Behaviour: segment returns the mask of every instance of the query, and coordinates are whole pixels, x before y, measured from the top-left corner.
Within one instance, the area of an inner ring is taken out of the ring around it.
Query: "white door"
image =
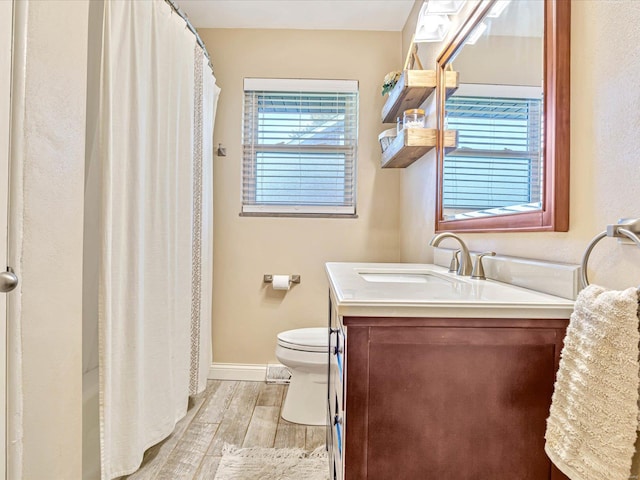
[[[0,272],[5,272],[7,264],[7,227],[9,171],[10,100],[12,53],[12,37],[13,1],[0,1]],[[7,339],[6,330],[7,310],[6,293],[0,293],[0,478],[6,479],[6,389],[7,377],[6,373],[7,361]]]

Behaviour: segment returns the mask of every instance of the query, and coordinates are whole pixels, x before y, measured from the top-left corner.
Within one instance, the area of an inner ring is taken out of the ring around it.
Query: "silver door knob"
[[[18,283],[18,278],[11,267],[7,267],[7,271],[0,273],[0,292],[5,293],[9,292],[13,290],[17,287]]]

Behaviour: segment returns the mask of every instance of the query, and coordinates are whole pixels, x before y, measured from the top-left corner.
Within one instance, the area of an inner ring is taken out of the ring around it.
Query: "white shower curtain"
[[[195,114],[194,175],[193,254],[192,297],[190,394],[195,394],[205,390],[208,373],[208,369],[211,364],[211,316],[212,310],[213,266],[213,130],[220,89],[216,84],[207,59],[200,47],[196,45],[195,52]]]
[[[97,123],[98,136],[99,206],[100,252],[98,306],[100,356],[101,478],[107,480],[130,473],[139,467],[145,450],[171,434],[176,422],[185,415],[189,396],[203,390],[211,357],[210,329],[212,258],[212,132],[219,89],[193,34],[185,28],[185,22],[162,0],[138,2],[105,1],[103,18],[100,101]]]

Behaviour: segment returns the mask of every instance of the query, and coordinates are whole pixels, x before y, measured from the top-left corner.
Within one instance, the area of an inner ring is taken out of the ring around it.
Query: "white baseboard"
[[[243,364],[221,363],[213,363],[210,367],[208,377],[209,379],[222,380],[253,381],[265,381],[267,365],[265,364]]]

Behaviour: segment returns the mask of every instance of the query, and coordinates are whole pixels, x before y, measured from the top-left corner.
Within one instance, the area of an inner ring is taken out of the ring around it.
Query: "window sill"
[[[350,214],[328,213],[289,213],[277,212],[279,213],[271,212],[241,212],[238,216],[245,217],[267,217],[300,218],[321,218],[344,219],[350,219],[359,218],[357,213]]]

